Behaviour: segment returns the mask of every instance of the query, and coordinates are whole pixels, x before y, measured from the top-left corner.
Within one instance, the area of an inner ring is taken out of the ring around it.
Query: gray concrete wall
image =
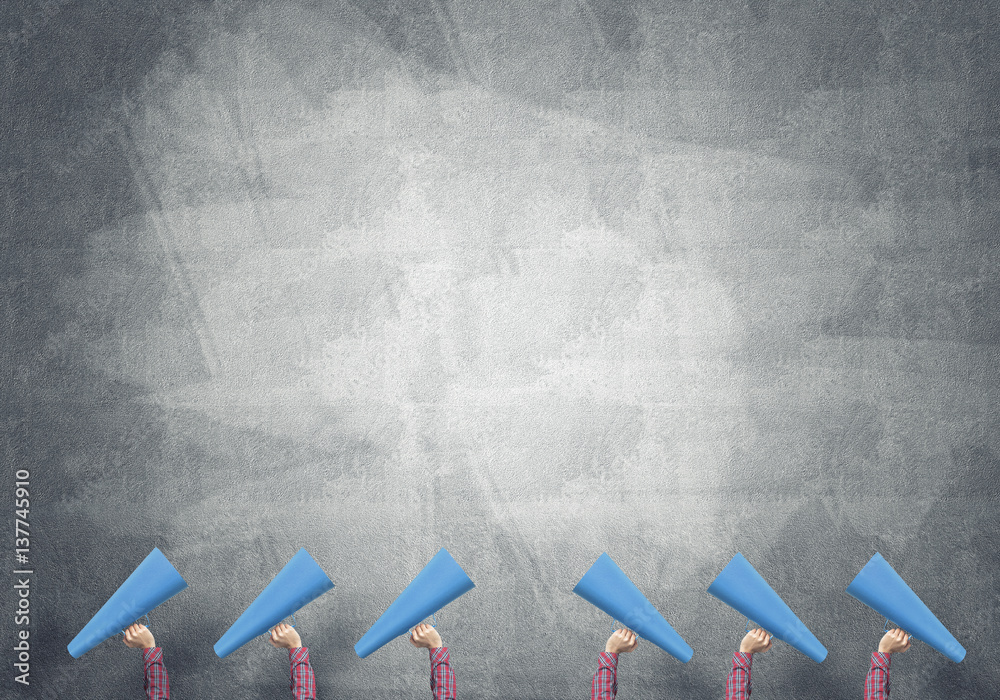
[[[263,642],[218,661],[211,645],[299,547],[307,547],[338,585],[297,617],[325,698],[427,697],[427,657],[400,640],[361,662],[351,646],[439,547],[447,547],[478,585],[439,617],[463,697],[584,698],[611,621],[570,591],[599,553],[607,550],[696,650],[686,666],[645,643],[620,665],[621,698],[718,698],[745,620],[704,591],[734,553],[741,550],[831,651],[820,666],[783,644],[755,662],[755,697],[857,698],[883,620],[842,591],[875,550],[887,558],[970,652],[958,666],[922,644],[892,663],[893,697],[987,698],[1000,683],[998,603],[998,195],[1000,191],[1000,28],[996,3],[908,2],[417,1],[104,3],[73,1],[5,4],[3,107],[3,399],[5,485],[19,467],[33,473],[33,684],[15,698],[140,698],[139,655],[114,640],[73,661],[64,646],[152,547],[161,547],[191,586],[153,614],[176,698],[286,698],[287,662]],[[3,614],[1,649],[12,646],[11,615]],[[2,688],[14,687],[5,650]]]

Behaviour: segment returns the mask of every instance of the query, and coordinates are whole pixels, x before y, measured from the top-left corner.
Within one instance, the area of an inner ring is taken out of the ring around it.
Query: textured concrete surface
[[[783,644],[754,663],[755,697],[857,698],[883,620],[842,591],[875,550],[887,558],[970,652],[958,666],[921,644],[892,663],[893,697],[988,698],[998,686],[998,514],[1000,89],[998,4],[888,0],[874,3],[578,1],[129,2],[19,1],[3,5],[2,138],[3,457],[8,488],[18,467],[33,472],[33,684],[15,697],[138,698],[142,691],[139,655],[112,640],[74,662],[64,646],[151,547],[160,546],[191,586],[152,615],[177,699],[286,697],[287,662],[264,642],[217,660],[210,646],[300,545],[308,548],[338,586],[298,615],[324,697],[427,697],[428,661],[401,640],[360,662],[351,646],[439,547],[447,547],[479,586],[439,616],[463,697],[584,698],[611,620],[569,591],[602,550],[612,555],[696,651],[686,666],[647,644],[621,662],[620,697],[718,698],[745,620],[703,591],[734,553],[741,550],[831,651],[819,666]],[[1,649],[12,646],[11,615],[3,613]],[[14,688],[5,650],[1,688]]]

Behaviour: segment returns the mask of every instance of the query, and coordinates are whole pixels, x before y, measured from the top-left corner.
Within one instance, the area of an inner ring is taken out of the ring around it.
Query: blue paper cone
[[[236,621],[214,645],[215,653],[222,659],[252,639],[261,635],[310,602],[335,586],[330,579],[305,549],[300,549],[278,573]]]
[[[105,640],[119,633],[171,597],[187,587],[186,582],[158,548],[154,548],[68,645],[67,649],[73,658],[78,658]]]
[[[573,589],[575,593],[623,624],[643,638],[685,663],[693,656],[693,650],[652,605],[628,577],[606,553],[602,553]]]
[[[879,553],[875,554],[846,589],[846,593],[872,608],[919,640],[924,642],[955,662],[961,662],[967,653],[964,648]]]
[[[726,603],[763,628],[774,637],[787,643],[817,662],[822,662],[827,656],[827,650],[742,555],[738,552],[707,589],[709,593]]]
[[[354,648],[359,658],[364,658],[416,625],[474,587],[474,583],[446,550],[442,548],[391,604],[357,643]]]

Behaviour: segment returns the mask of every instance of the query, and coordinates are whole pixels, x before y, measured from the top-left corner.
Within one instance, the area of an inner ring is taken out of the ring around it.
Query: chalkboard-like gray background
[[[298,616],[324,698],[428,697],[427,656],[399,640],[361,662],[351,646],[439,547],[447,547],[479,585],[439,617],[464,697],[584,698],[611,620],[569,591],[601,551],[608,551],[696,650],[685,666],[646,643],[620,664],[621,698],[718,698],[745,620],[703,591],[734,553],[741,550],[831,651],[820,666],[783,644],[755,662],[755,697],[857,698],[883,620],[842,591],[873,552],[880,550],[969,650],[960,665],[921,645],[893,661],[893,697],[986,698],[998,688],[998,410],[1000,147],[1000,13],[995,2],[597,1],[124,2],[20,0],[4,4],[2,84],[3,456],[9,489],[17,467],[33,473],[33,684],[17,698],[140,698],[140,655],[114,640],[73,661],[64,646],[151,548],[160,546],[191,586],[153,614],[176,698],[287,698],[287,661],[261,641],[218,661],[210,646],[299,547],[307,547],[338,585]],[[12,646],[11,589],[4,585],[1,650]],[[0,651],[3,689],[12,687],[11,651]]]

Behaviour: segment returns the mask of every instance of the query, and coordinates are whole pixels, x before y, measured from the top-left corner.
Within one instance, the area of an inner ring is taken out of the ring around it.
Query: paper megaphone
[[[846,589],[846,593],[872,608],[918,640],[922,641],[957,663],[964,659],[966,651],[963,647],[880,554],[876,552]]]
[[[628,577],[606,553],[602,553],[573,589],[575,593],[623,624],[639,635],[685,663],[693,656],[693,650],[652,605]]]
[[[817,662],[822,662],[827,656],[827,650],[742,555],[738,552],[707,589],[709,593],[718,598],[761,626],[774,637],[787,643]]]
[[[446,550],[442,548],[399,595],[356,644],[354,648],[359,658],[364,658],[476,586]]]
[[[154,548],[150,554],[145,558],[70,643],[67,648],[72,657],[78,658],[105,640],[119,633],[171,597],[187,587],[186,582],[158,548]]]
[[[255,637],[261,635],[310,602],[335,586],[307,551],[303,548],[296,553],[225,633],[214,645],[215,653],[222,659]]]

